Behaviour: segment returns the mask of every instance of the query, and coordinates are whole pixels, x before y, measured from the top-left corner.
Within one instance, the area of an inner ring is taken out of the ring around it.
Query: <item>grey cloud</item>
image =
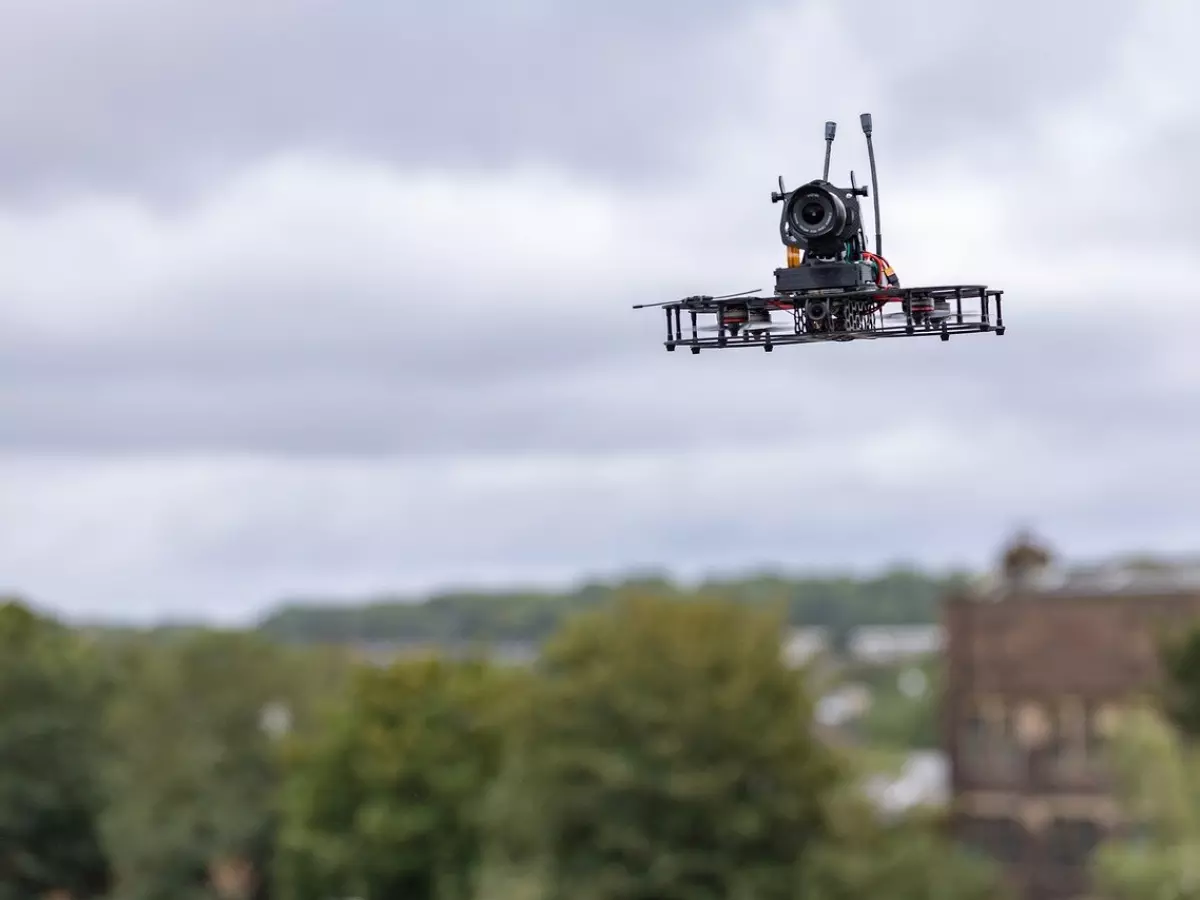
[[[783,2],[655,4],[481,3],[329,3],[299,0],[264,8],[126,0],[97,6],[75,0],[50,12],[32,5],[9,11],[0,52],[23,77],[0,84],[0,183],[12,198],[39,197],[97,183],[153,192],[161,201],[196,195],[217,177],[258,157],[302,147],[350,151],[403,166],[500,168],[529,159],[554,161],[632,181],[662,178],[725,119],[747,109],[778,117],[746,92],[736,28],[757,12],[781,9]],[[1131,13],[1113,0],[1090,5],[1086,17],[1071,2],[984,5],[935,0],[903,5],[876,1],[831,5],[843,34],[780,33],[765,51],[785,55],[800,85],[812,60],[847,75],[847,85],[879,84],[896,164],[1002,144],[1006,159],[1040,110],[1069,101],[1104,73]],[[849,60],[828,58],[847,35],[858,35],[862,52]]]
[[[836,5],[847,28],[858,28],[863,38],[863,61],[883,88],[884,104],[897,125],[888,137],[897,153],[917,160],[974,155],[977,165],[1005,169],[1027,152],[1039,117],[1089,95],[1110,70],[1122,48],[1121,40],[1141,15],[1153,15],[1148,3],[1144,13],[1119,0],[1089,3],[1085,12],[1074,0],[1020,0],[1003,3],[957,3],[928,0],[899,4],[880,0]]]
[[[677,571],[743,570],[758,564],[784,568],[872,566],[896,559],[983,564],[1005,532],[1021,521],[1047,532],[1068,554],[1083,555],[1129,547],[1131,541],[1165,551],[1200,538],[1187,511],[1200,499],[1187,454],[1166,454],[1149,460],[1128,439],[1082,446],[1043,437],[1021,443],[988,441],[993,429],[975,426],[977,441],[964,459],[933,459],[901,480],[875,476],[836,453],[853,447],[853,437],[840,433],[746,448],[739,454],[672,453],[655,457],[490,460],[472,475],[454,474],[455,463],[315,460],[282,462],[132,459],[108,466],[58,464],[62,489],[37,478],[0,481],[10,508],[22,512],[33,544],[53,547],[75,539],[72,567],[13,550],[13,536],[0,543],[5,572],[47,602],[78,612],[102,608],[149,613],[190,607],[212,617],[248,612],[281,595],[421,589],[445,584],[521,583],[622,571],[642,563]],[[97,518],[103,504],[119,501],[119,521]],[[1156,444],[1157,450],[1187,450],[1187,435]],[[57,512],[56,527],[47,528],[46,512]]]
[[[696,447],[763,446],[836,432],[850,440],[921,416],[967,428],[971,421],[1010,421],[1088,453],[1110,453],[1121,435],[1165,437],[1170,428],[1191,430],[1175,411],[1200,399],[1200,379],[1163,385],[1154,372],[1157,359],[1188,359],[1189,349],[1162,339],[1157,325],[1139,319],[1109,327],[1100,318],[1038,315],[1038,295],[1017,297],[1008,314],[1009,334],[962,336],[945,345],[933,338],[852,345],[785,347],[770,355],[751,350],[669,355],[661,347],[657,315],[616,309],[597,315],[601,325],[584,344],[564,344],[562,354],[537,357],[549,335],[512,336],[506,356],[482,362],[452,336],[422,343],[363,341],[355,348],[290,357],[282,346],[242,356],[234,366],[221,346],[209,347],[210,357],[176,359],[172,346],[153,356],[117,352],[72,373],[7,368],[0,397],[0,445],[12,451],[60,453],[203,452],[362,457],[467,453],[678,451]],[[1081,308],[1099,298],[1080,295]]]
[[[712,2],[678,4],[443,3],[330,3],[302,0],[260,8],[191,2],[162,4],[122,0],[99,7],[78,2],[57,6],[52,16],[33,6],[8,12],[0,53],[23,74],[0,85],[0,179],[17,194],[98,182],[179,195],[201,189],[214,175],[259,156],[305,147],[340,149],[388,160],[399,166],[480,166],[501,168],[527,158],[559,160],[603,172],[647,175],[700,136],[717,110],[735,100],[722,94],[712,62],[721,29],[753,7]]]
[[[1200,229],[1200,192],[1194,184],[1196,160],[1200,158],[1200,104],[1196,104],[1191,116],[1175,119],[1157,133],[1141,135],[1136,144],[1103,179],[1094,184],[1094,193],[1083,202],[1070,230],[1071,239],[1080,242],[1111,242],[1139,261],[1132,264],[1146,267],[1148,279],[1152,278],[1153,255],[1142,252],[1140,247],[1156,245],[1161,256],[1179,254],[1192,255]]]

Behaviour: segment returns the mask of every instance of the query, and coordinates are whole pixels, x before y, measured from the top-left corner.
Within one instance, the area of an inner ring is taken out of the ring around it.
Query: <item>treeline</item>
[[[1097,893],[1118,900],[1142,900],[1149,897],[1169,897],[1175,900],[1200,900],[1200,683],[1200,630],[1170,635],[1161,655],[1164,678],[1159,688],[1120,715],[1110,741],[1113,782],[1130,827],[1118,828],[1102,846],[1093,861]]]
[[[842,644],[853,629],[864,625],[925,624],[937,622],[940,603],[947,591],[966,580],[963,574],[935,574],[899,568],[873,577],[826,577],[794,578],[767,576],[708,582],[692,589],[663,578],[641,578],[613,584],[589,584],[568,592],[451,593],[422,600],[383,598],[367,602],[294,602],[267,617],[258,628],[272,638],[301,642],[329,642],[458,643],[543,640],[574,614],[602,606],[614,597],[633,591],[678,599],[719,597],[732,602],[779,608],[791,625],[828,628],[835,646]]]
[[[626,591],[556,627],[533,667],[495,667],[480,659],[410,658],[387,667],[359,666],[337,648],[292,645],[251,632],[180,631],[150,639],[136,634],[75,632],[16,603],[0,606],[0,899],[174,900],[224,897],[261,900],[566,900],[800,900],[842,900],[870,896],[917,900],[983,900],[1003,895],[993,868],[946,843],[936,814],[884,820],[863,798],[855,765],[816,736],[804,678],[781,660],[782,620],[767,609],[706,594],[683,599],[652,591]]]

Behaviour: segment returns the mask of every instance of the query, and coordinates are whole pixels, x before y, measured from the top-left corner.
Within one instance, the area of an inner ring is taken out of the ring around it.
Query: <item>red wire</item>
[[[876,263],[877,275],[877,284],[883,288],[885,281],[884,270],[892,267],[884,258],[868,251],[863,251],[862,255]]]

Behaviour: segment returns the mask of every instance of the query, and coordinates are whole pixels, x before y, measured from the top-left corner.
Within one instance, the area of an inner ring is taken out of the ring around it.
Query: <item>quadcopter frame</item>
[[[666,350],[671,351],[684,346],[697,355],[701,350],[734,347],[758,347],[769,353],[778,345],[916,336],[936,336],[947,342],[953,334],[992,332],[1001,337],[1005,332],[1001,300],[1003,291],[975,285],[864,290],[830,293],[817,292],[768,297],[717,298],[705,296],[691,297],[663,305],[667,323]],[[745,322],[731,322],[729,314],[739,311],[763,313],[782,312],[790,317],[792,328],[779,331]],[[815,321],[806,310],[814,300],[840,312]],[[697,318],[703,314],[713,315],[717,323],[714,337],[701,336]],[[902,312],[889,315],[885,311],[890,304],[898,304]],[[684,328],[683,313],[688,312],[690,328]],[[888,325],[891,318],[901,318],[901,324]],[[977,310],[963,308],[973,300]]]

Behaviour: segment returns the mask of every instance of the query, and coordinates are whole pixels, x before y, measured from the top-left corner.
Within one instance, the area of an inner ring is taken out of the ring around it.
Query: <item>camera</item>
[[[851,170],[849,187],[839,187],[829,181],[831,152],[836,133],[836,122],[827,122],[825,128],[825,158],[822,176],[791,191],[785,190],[782,175],[779,179],[779,191],[771,193],[771,201],[783,203],[779,226],[781,239],[787,248],[787,268],[776,269],[776,292],[781,295],[826,294],[873,290],[878,284],[878,274],[871,257],[882,263],[873,145],[871,140],[872,126],[870,114],[863,114],[860,118],[871,164],[871,188],[858,185]],[[867,252],[863,213],[858,198],[875,194],[876,254]],[[813,321],[823,319],[832,311],[821,303],[806,315]],[[895,275],[885,273],[892,284]]]
[[[842,255],[846,242],[853,240],[862,229],[862,215],[857,197],[867,195],[868,189],[864,187],[839,188],[822,179],[816,179],[796,189],[786,196],[780,222],[780,234],[785,245],[805,250],[810,255],[825,258],[837,258]]]

